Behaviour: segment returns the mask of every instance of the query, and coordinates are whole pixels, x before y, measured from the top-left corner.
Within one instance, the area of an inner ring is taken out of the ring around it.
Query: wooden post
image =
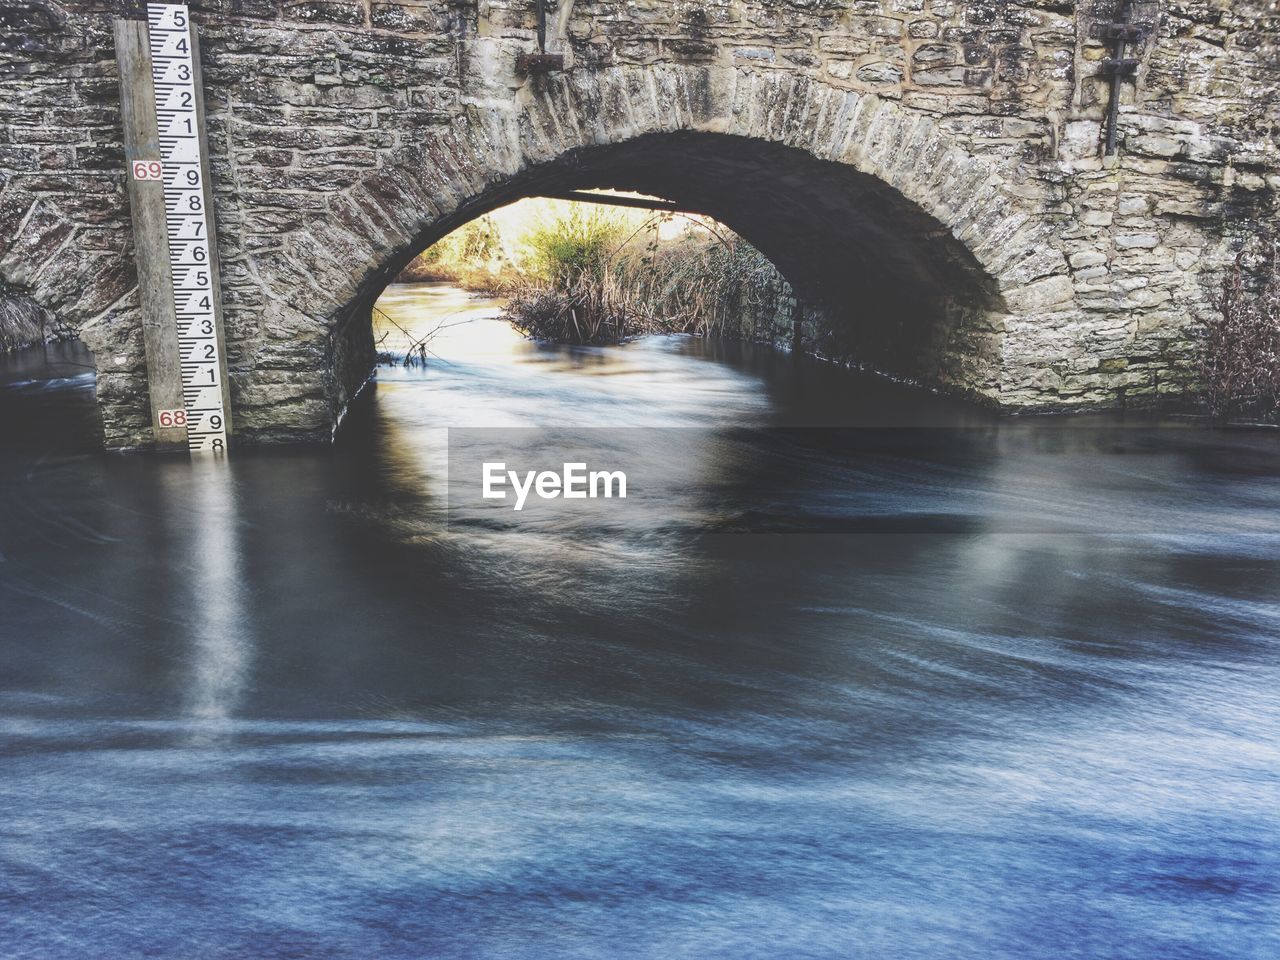
[[[157,448],[187,448],[186,425],[161,426],[161,414],[184,409],[183,389],[168,243],[163,181],[138,179],[133,173],[134,161],[161,161],[147,24],[143,21],[117,19],[114,23],[129,198],[133,228],[153,435]]]

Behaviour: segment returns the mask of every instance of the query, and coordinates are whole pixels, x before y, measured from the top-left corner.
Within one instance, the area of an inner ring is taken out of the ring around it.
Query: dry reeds
[[[66,331],[59,328],[50,312],[41,307],[30,297],[0,281],[0,351],[12,350],[68,335]]]
[[[506,289],[508,319],[529,337],[567,343],[607,343],[651,333],[684,333],[705,336],[752,337],[760,326],[780,311],[791,291],[774,266],[761,254],[737,236],[718,229],[699,218],[692,221],[702,228],[675,242],[658,243],[656,227],[672,216],[662,213],[610,246],[599,224],[570,223],[560,235],[550,229],[539,236],[540,278],[515,283]],[[640,249],[632,242],[647,230],[648,242]]]
[[[1255,416],[1272,421],[1280,420],[1280,242],[1272,241],[1266,254],[1241,252],[1224,279],[1218,302],[1218,312],[1206,326],[1200,368],[1207,406],[1214,415],[1224,417],[1234,415]]]

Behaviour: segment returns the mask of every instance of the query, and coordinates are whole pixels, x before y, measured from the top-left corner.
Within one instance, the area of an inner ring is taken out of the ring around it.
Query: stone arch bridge
[[[547,50],[563,55],[563,69],[524,75],[516,62],[535,45],[536,0],[202,0],[191,4],[201,37],[233,410],[238,435],[258,439],[327,438],[371,368],[370,306],[387,281],[419,250],[470,218],[524,195],[600,186],[645,191],[720,218],[772,257],[809,309],[801,346],[1015,408],[1107,405],[1185,393],[1194,378],[1194,334],[1239,243],[1277,218],[1280,183],[1280,12],[1273,0],[594,0],[549,4]],[[96,357],[106,444],[137,447],[150,439],[150,415],[123,153],[111,18],[142,16],[125,2],[1,0],[0,296],[83,338]],[[1107,29],[1122,19],[1137,29],[1119,50]],[[1106,61],[1128,59],[1127,77],[1113,84]],[[1116,154],[1105,149],[1114,90]]]

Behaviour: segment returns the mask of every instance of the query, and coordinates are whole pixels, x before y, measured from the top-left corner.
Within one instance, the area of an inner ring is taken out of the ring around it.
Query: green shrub
[[[585,279],[602,280],[619,245],[624,242],[626,226],[624,217],[615,210],[598,206],[576,205],[556,218],[538,223],[522,238],[524,271],[534,281],[568,288]]]

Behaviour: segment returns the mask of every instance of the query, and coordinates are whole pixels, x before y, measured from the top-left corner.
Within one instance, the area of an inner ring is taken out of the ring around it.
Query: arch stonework
[[[1009,329],[1069,318],[1074,310],[1070,269],[1051,229],[1010,190],[1000,165],[969,154],[931,119],[904,109],[892,101],[789,75],[761,75],[748,70],[665,65],[653,67],[620,67],[540,77],[511,99],[481,98],[445,130],[398,150],[377,171],[326,198],[326,210],[245,261],[291,351],[307,344],[330,359],[344,348],[339,325],[365,323],[368,302],[413,254],[469,217],[524,191],[520,181],[574,154],[664,134],[696,132],[791,147],[883,182],[939,223],[972,255],[998,294],[979,319],[987,357],[962,357],[947,385],[1000,402],[1005,373],[1000,362]],[[282,426],[277,378],[240,375],[241,429],[276,434]],[[355,362],[344,383],[340,360],[324,388],[308,390],[314,423],[296,418],[286,425],[309,434],[328,430],[363,373],[363,361]],[[253,416],[259,408],[266,417],[260,425]]]
[[[1096,31],[1088,11],[1069,5],[964,3],[797,7],[789,16],[808,33],[779,27],[761,3],[756,17],[656,25],[657,40],[635,40],[608,2],[563,15],[565,71],[527,77],[515,73],[515,54],[529,48],[531,7],[353,2],[347,5],[193,4],[201,31],[235,423],[243,436],[266,438],[326,438],[369,369],[368,306],[384,284],[417,250],[473,216],[550,183],[592,187],[617,151],[643,150],[669,166],[686,146],[705,160],[749,148],[776,191],[808,192],[803,212],[814,221],[859,221],[858,199],[875,208],[861,227],[825,224],[831,238],[864,242],[851,261],[901,232],[900,276],[945,267],[968,292],[947,303],[934,354],[913,376],[1012,408],[1105,404],[1185,390],[1196,324],[1212,307],[1212,291],[1246,224],[1276,217],[1280,170],[1271,140],[1279,84],[1267,58],[1269,20],[1225,25],[1224,57],[1195,45],[1196,18],[1151,2],[1152,29],[1138,51],[1143,77],[1122,115],[1123,155],[1116,161],[1098,157],[1102,87],[1084,77]],[[101,53],[111,14],[89,3],[24,0],[25,49],[0,51],[0,62],[13,68],[0,97],[12,133],[0,156],[0,294],[30,299],[80,335],[95,353],[107,444],[145,444],[149,415],[112,61]],[[858,182],[841,207],[824,211],[811,175],[829,186]],[[769,253],[767,217],[743,233]],[[1207,90],[1234,83],[1231,102]],[[1231,123],[1214,123],[1219,101]]]

